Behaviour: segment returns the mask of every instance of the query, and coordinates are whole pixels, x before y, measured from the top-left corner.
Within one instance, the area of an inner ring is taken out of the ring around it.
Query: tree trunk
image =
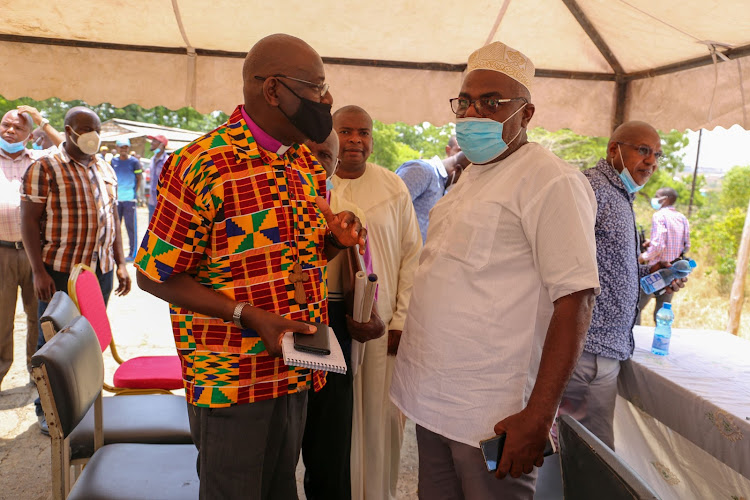
[[[735,335],[738,335],[743,304],[744,302],[744,287],[750,253],[750,203],[749,203],[738,253],[734,280],[731,291],[729,309],[729,315],[727,331]]]

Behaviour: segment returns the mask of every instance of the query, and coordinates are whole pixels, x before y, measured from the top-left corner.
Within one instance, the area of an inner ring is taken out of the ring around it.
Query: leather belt
[[[24,249],[23,242],[21,241],[16,242],[0,240],[0,247],[13,248],[17,250],[22,250]]]

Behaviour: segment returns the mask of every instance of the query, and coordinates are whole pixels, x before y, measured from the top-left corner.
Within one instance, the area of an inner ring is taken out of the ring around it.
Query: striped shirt
[[[323,252],[326,223],[315,202],[316,195],[325,196],[325,172],[306,147],[294,145],[281,155],[259,148],[238,106],[226,123],[170,155],[159,178],[156,209],[135,260],[135,266],[153,281],[161,282],[178,273],[187,273],[201,284],[237,301],[242,301],[292,320],[328,322],[326,277],[327,262]],[[222,407],[270,399],[325,385],[325,373],[286,365],[281,358],[270,357],[258,333],[250,328],[239,328],[231,323],[170,304],[173,333],[181,363],[187,402],[197,406]],[[296,260],[309,277],[303,284],[307,304],[297,304],[290,273]]]
[[[690,249],[689,223],[686,217],[671,206],[666,206],[655,212],[652,218],[650,244],[643,257],[650,266],[662,261],[671,262]]]
[[[12,158],[0,148],[0,240],[14,242],[20,242],[22,239],[21,235],[20,194],[21,182],[24,174],[30,165],[40,157],[57,149],[54,147],[41,151],[26,149],[16,158]]]
[[[30,166],[23,177],[21,196],[22,200],[46,205],[40,223],[42,239],[42,261],[56,271],[69,273],[75,264],[82,263],[95,268],[98,260],[101,271],[105,273],[114,270],[114,245],[116,225],[114,215],[117,199],[116,195],[117,181],[112,167],[103,160],[95,156],[86,166],[68,156],[63,143],[57,151],[41,158]],[[94,192],[97,187],[100,192],[104,217],[104,223],[102,243],[99,242],[99,214]],[[90,176],[92,170],[97,184],[92,183]]]

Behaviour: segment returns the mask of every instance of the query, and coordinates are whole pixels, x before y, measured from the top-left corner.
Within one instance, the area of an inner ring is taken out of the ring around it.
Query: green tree
[[[575,133],[569,129],[563,129],[553,132],[538,127],[528,131],[529,140],[538,143],[562,159],[582,170],[594,166],[598,160],[606,155],[607,138],[583,136]]]
[[[720,205],[725,209],[738,208],[745,210],[750,199],[750,166],[736,166],[729,170],[725,175],[722,184],[722,189],[719,198]]]
[[[395,124],[385,124],[375,119],[373,126],[373,152],[370,157],[369,161],[394,171],[404,162],[420,157],[420,153],[408,145],[401,142]]]

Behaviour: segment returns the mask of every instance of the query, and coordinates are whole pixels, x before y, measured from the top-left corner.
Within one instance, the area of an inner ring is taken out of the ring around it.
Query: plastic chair
[[[32,371],[50,430],[52,458],[52,483],[54,499],[137,499],[164,500],[198,498],[199,481],[196,471],[197,450],[194,445],[176,444],[119,444],[103,445],[102,410],[103,362],[99,342],[89,322],[83,317],[79,317],[55,336],[32,357]],[[94,406],[95,435],[95,451],[75,484],[70,488],[69,436]]]
[[[103,398],[103,422],[104,444],[123,443],[192,444],[185,397],[170,394],[130,395],[126,398],[109,397]],[[40,320],[47,341],[81,315],[71,298],[64,292],[57,290]],[[85,463],[94,454],[94,411],[90,410],[70,434],[70,461],[73,466]]]
[[[118,355],[105,305],[97,277],[90,267],[78,263],[73,269],[68,280],[68,292],[81,314],[89,320],[99,340],[102,353],[109,347],[113,358],[120,365],[116,370],[113,377],[113,385],[103,384],[104,390],[118,394],[128,394],[169,393],[173,390],[183,389],[181,364],[178,356],[140,356],[125,361]]]
[[[625,499],[658,499],[659,497],[645,481],[613,451],[580,423],[568,415],[564,415],[558,418],[558,430],[564,497],[577,500],[600,499],[614,500]]]

